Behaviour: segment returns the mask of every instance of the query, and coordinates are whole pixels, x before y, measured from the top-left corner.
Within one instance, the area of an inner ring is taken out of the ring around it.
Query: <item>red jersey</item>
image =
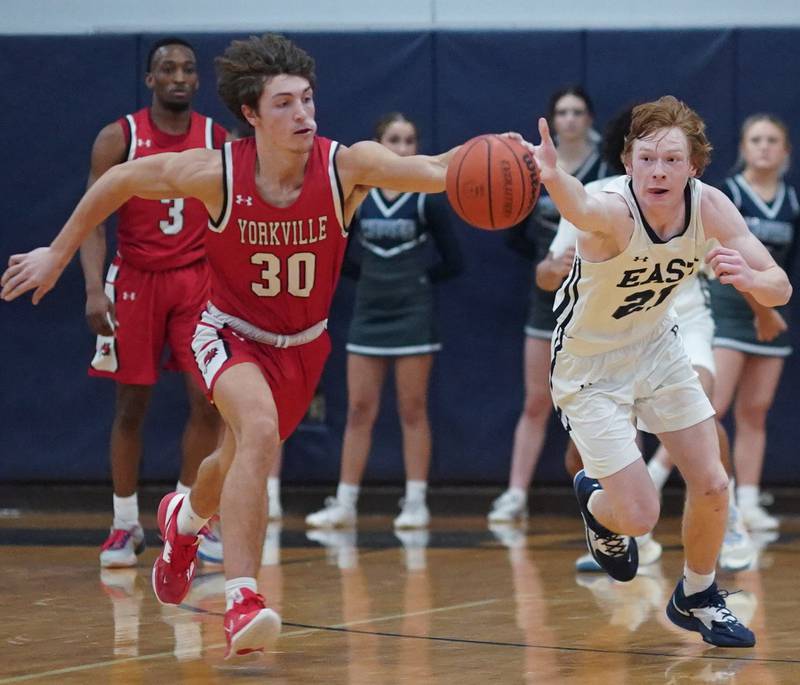
[[[270,332],[287,335],[305,330],[327,317],[339,275],[347,240],[343,217],[343,197],[335,166],[335,159],[338,143],[321,137],[316,137],[306,165],[302,190],[294,203],[284,208],[272,206],[260,197],[255,183],[257,158],[255,141],[252,137],[225,144],[223,154],[225,193],[224,205],[218,222],[210,221],[206,239],[206,251],[211,273],[211,301],[221,310]]]
[[[133,197],[118,209],[118,250],[124,261],[143,271],[158,271],[186,266],[204,257],[203,233],[207,222],[207,211],[201,202],[195,199],[149,200]],[[226,138],[226,130],[207,117],[192,111],[189,130],[183,135],[170,135],[157,128],[151,117],[150,108],[144,108],[117,121],[124,130],[128,150],[126,161],[162,152],[177,152],[194,148],[221,148]]]

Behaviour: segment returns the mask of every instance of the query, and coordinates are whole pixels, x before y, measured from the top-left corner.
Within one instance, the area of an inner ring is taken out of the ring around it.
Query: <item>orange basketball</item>
[[[517,224],[531,212],[539,195],[540,184],[538,167],[531,152],[518,141],[497,135],[489,134],[476,137],[466,142],[457,152],[449,164],[446,177],[446,190],[449,202],[458,215],[466,222],[476,227],[489,230],[503,229]]]

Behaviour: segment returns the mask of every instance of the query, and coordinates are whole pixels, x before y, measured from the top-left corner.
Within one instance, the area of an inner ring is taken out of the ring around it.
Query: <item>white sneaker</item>
[[[142,527],[138,524],[129,529],[119,529],[111,528],[108,537],[102,546],[99,557],[101,568],[122,568],[136,566],[136,557],[144,551],[145,547],[144,533]]]
[[[732,572],[740,571],[750,567],[756,561],[757,551],[743,522],[738,508],[730,505],[727,526],[719,558],[719,565],[722,570]]]
[[[753,531],[775,530],[779,528],[779,522],[777,518],[772,516],[760,505],[753,506],[739,509],[744,524],[748,530]]]
[[[351,527],[355,525],[356,521],[356,510],[354,506],[343,504],[335,497],[328,497],[325,501],[325,507],[318,511],[307,515],[305,520],[306,525],[317,528],[328,528]]]
[[[654,540],[651,532],[642,536],[636,538],[638,547],[639,561],[639,566],[653,564],[661,558],[662,554],[662,548],[661,544]]]
[[[662,545],[652,538],[652,534],[647,534],[636,538],[638,549],[640,567],[653,564],[661,558],[662,552]],[[585,554],[577,559],[575,563],[576,572],[581,573],[602,573],[606,572],[602,568],[595,560],[591,554]]]
[[[527,519],[528,515],[527,501],[525,497],[507,490],[494,500],[492,509],[487,516],[490,523],[506,523],[523,520]]]
[[[401,508],[401,512],[394,520],[394,527],[398,529],[406,529],[427,528],[430,522],[430,516],[429,511],[424,500],[409,501],[404,498],[400,498],[399,504]]]

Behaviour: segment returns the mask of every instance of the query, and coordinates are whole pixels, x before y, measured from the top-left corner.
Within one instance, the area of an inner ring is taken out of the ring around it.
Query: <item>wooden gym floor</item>
[[[203,567],[185,603],[179,607],[160,607],[150,588],[150,568],[156,552],[153,515],[142,517],[151,544],[135,569],[100,572],[96,555],[110,518],[107,512],[0,510],[0,555],[3,579],[0,683],[346,683],[350,684],[505,683],[567,684],[734,683],[765,685],[800,683],[799,517],[784,517],[780,538],[762,548],[757,569],[719,577],[721,586],[739,591],[728,603],[757,633],[758,645],[749,651],[713,648],[668,623],[663,610],[682,567],[677,516],[662,519],[655,534],[666,550],[660,562],[642,569],[634,581],[621,585],[602,575],[575,574],[573,561],[585,551],[578,514],[565,508],[562,515],[533,515],[526,530],[510,528],[488,531],[483,514],[435,516],[429,533],[406,533],[401,540],[392,532],[390,515],[362,515],[358,530],[307,534],[300,514],[289,516],[268,531],[259,588],[284,619],[283,632],[274,652],[255,664],[236,669],[225,668],[222,624],[224,579],[219,567]]]

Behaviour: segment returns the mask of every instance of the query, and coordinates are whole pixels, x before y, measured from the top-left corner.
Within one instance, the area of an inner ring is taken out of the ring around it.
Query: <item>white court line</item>
[[[465,603],[407,613],[394,614],[322,627],[296,630],[281,634],[280,639],[297,637],[323,631],[327,628],[338,629],[381,622],[410,617],[458,610],[491,604],[502,600],[496,599],[489,599]],[[170,651],[141,656],[122,658],[31,674],[0,679],[0,685],[23,682],[39,678],[45,678],[88,671],[126,663],[150,661],[174,656],[174,652]],[[225,647],[226,643],[211,644],[203,647],[204,651],[218,649]]]

